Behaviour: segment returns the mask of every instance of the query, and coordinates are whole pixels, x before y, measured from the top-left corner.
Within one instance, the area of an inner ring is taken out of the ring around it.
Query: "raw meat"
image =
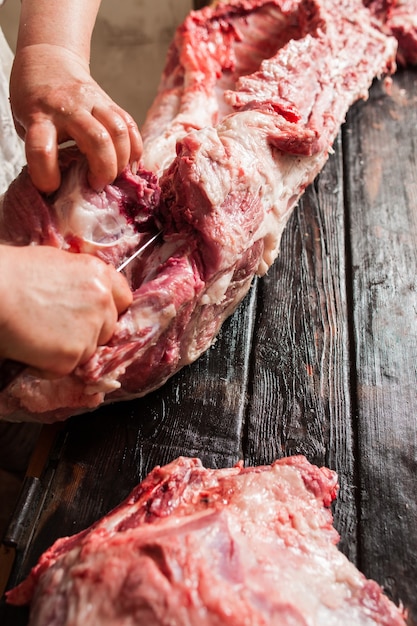
[[[213,470],[204,468],[198,459],[180,458],[164,467],[156,467],[121,505],[89,529],[74,536],[58,540],[41,558],[26,580],[7,594],[8,603],[31,604],[30,626],[153,626],[173,624],[180,626],[262,626],[339,626],[366,625],[405,626],[403,614],[384,594],[376,582],[366,579],[336,547],[339,537],[333,526],[329,506],[337,492],[337,476],[330,469],[314,467],[304,457],[297,456],[278,460],[270,466],[245,468],[240,464],[233,468]]]
[[[10,186],[3,200],[0,224],[0,240],[18,245],[48,245],[61,248],[76,253],[80,252],[93,254],[116,266],[137,247],[142,244],[155,228],[155,212],[160,200],[160,190],[156,175],[141,169],[136,176],[127,170],[110,186],[101,193],[97,193],[90,188],[87,181],[87,164],[75,147],[61,151],[60,160],[63,182],[58,192],[53,196],[46,198],[35,189],[26,167]]]
[[[398,41],[398,48],[397,59],[400,64],[404,65],[417,63],[417,0],[365,0],[365,5],[368,6],[382,24],[383,29],[388,33],[394,35]]]
[[[158,387],[183,366],[189,364],[211,345],[225,318],[232,313],[248,291],[254,275],[263,275],[277,257],[282,232],[298,199],[326,162],[333,142],[351,104],[367,94],[374,77],[395,70],[396,40],[374,27],[374,19],[360,1],[308,0],[238,0],[192,13],[179,29],[167,62],[159,94],[144,127],[144,166],[158,177],[161,195],[159,205],[151,208],[139,230],[144,237],[160,225],[164,239],[128,270],[135,301],[119,321],[117,331],[107,346],[101,347],[87,364],[59,381],[38,380],[23,372],[0,396],[0,416],[12,420],[56,421],[109,402],[139,397]],[[91,245],[91,221],[100,225],[103,218],[115,220],[117,235],[127,232],[134,242],[136,235],[129,226],[137,210],[131,202],[129,212],[106,211],[111,198],[120,195],[120,181],[94,200],[85,185],[84,167],[75,163],[67,170],[67,181],[54,199],[54,209],[31,186],[25,172],[6,194],[0,228],[4,240],[14,243],[28,242],[28,229],[21,219],[7,225],[23,191],[31,205],[30,231],[35,242],[68,245],[62,229],[77,216],[77,246]],[[115,263],[132,243],[110,245],[107,258]],[[138,184],[138,178],[127,172],[121,179],[131,198]],[[105,245],[93,244],[90,251],[105,255],[108,233],[104,233]],[[155,199],[159,191],[153,182],[151,190],[139,185]],[[49,218],[59,206],[64,219]],[[153,176],[142,171],[141,176],[150,182]],[[137,211],[141,217],[144,209],[140,204]]]

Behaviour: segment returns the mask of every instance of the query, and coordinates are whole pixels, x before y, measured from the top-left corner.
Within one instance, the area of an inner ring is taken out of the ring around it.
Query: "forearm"
[[[88,64],[90,56],[90,48],[91,36],[100,4],[100,0],[22,0],[18,37],[16,51],[30,45],[46,44],[64,47],[82,57]]]
[[[97,84],[90,73],[90,52],[91,38],[101,0],[22,0],[22,4],[16,53],[10,83],[10,99],[16,129],[20,137],[25,140],[26,156],[32,181],[41,192],[50,193],[58,189],[61,181],[61,173],[58,160],[60,144],[72,139],[89,161],[88,181],[94,189],[99,190],[113,181],[128,164],[138,163],[142,153],[142,141],[136,124],[129,114],[118,106]]]

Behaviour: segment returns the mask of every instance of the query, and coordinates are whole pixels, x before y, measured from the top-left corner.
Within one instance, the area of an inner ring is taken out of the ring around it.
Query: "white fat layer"
[[[149,169],[159,176],[170,166],[175,155],[175,149],[177,142],[182,140],[192,129],[200,129],[206,126],[211,127],[217,121],[218,113],[218,103],[214,94],[209,94],[204,90],[200,92],[192,92],[192,101],[187,105],[187,100],[182,94],[178,94],[178,103],[174,97],[175,104],[182,104],[180,113],[174,106],[167,107],[167,117],[173,115],[174,119],[170,124],[167,131],[158,136],[154,135],[155,127],[152,123],[147,127],[146,121],[142,130],[144,149],[142,160],[145,168]],[[165,120],[159,120],[163,124]],[[149,145],[152,149],[147,149]]]
[[[221,275],[217,280],[213,282],[203,295],[201,299],[201,305],[220,304],[223,300],[226,292],[230,285],[234,272],[234,267],[229,272]]]
[[[120,198],[115,188],[111,188],[111,193],[103,191],[99,194],[93,193],[89,194],[82,184],[83,178],[78,167],[73,167],[74,172],[70,172],[65,181],[65,186],[54,204],[58,226],[58,230],[64,239],[70,243],[74,236],[80,244],[82,252],[93,253],[116,246],[133,247],[138,243],[139,237],[134,228],[120,211]]]
[[[221,220],[230,193],[244,197],[249,189],[254,200],[259,199],[262,205],[264,214],[258,228],[253,232],[252,243],[264,239],[264,251],[257,273],[262,276],[277,257],[282,233],[291,212],[305,188],[314,178],[323,166],[328,156],[329,151],[325,150],[312,156],[291,155],[270,148],[269,137],[276,129],[275,119],[263,112],[249,111],[227,117],[217,128],[207,128],[198,132],[198,139],[200,146],[197,150],[198,176],[209,204],[213,207],[213,220]],[[249,248],[246,224],[242,226],[235,222],[232,226],[221,230],[223,246],[224,267],[234,262],[236,255]],[[228,249],[230,249],[230,259],[228,259]]]

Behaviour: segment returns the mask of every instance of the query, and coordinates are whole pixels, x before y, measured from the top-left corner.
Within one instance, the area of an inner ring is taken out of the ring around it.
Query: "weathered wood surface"
[[[346,156],[346,215],[349,222],[348,236],[351,242],[350,263],[352,290],[350,313],[352,319],[355,413],[357,417],[357,459],[359,516],[358,527],[360,565],[365,574],[375,578],[389,590],[395,600],[402,600],[411,610],[410,623],[416,623],[417,615],[417,314],[417,72],[399,72],[394,80],[391,97],[387,97],[379,84],[372,90],[370,102],[365,105],[361,103],[351,112],[345,134]]]
[[[59,432],[44,473],[31,484],[32,502],[13,529],[18,550],[10,586],[21,580],[43,550],[57,537],[79,531],[113,508],[157,464],[163,464],[180,455],[198,456],[210,467],[230,466],[242,458],[246,464],[263,464],[285,455],[303,453],[314,463],[327,465],[339,472],[341,491],[334,508],[335,524],[341,535],[340,547],[367,575],[384,585],[389,596],[408,607],[410,626],[417,624],[417,490],[416,486],[417,344],[416,244],[417,232],[417,71],[398,72],[389,97],[378,83],[372,88],[369,102],[355,104],[335,145],[335,152],[292,216],[283,237],[280,256],[266,277],[256,281],[244,302],[224,326],[215,345],[193,365],[183,370],[158,391],[138,401],[104,407],[96,412],[69,420]],[[26,626],[27,610],[1,607],[0,622],[3,626]]]

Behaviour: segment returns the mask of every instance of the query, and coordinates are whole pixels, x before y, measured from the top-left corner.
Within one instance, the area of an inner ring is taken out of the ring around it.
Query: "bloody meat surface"
[[[237,0],[191,13],[176,34],[161,82],[160,91],[144,126],[144,183],[127,171],[121,178],[130,198],[139,189],[141,194],[158,194],[149,170],[158,178],[161,196],[139,231],[143,237],[157,224],[164,231],[162,240],[128,269],[134,299],[132,305],[120,319],[113,339],[72,375],[55,381],[39,380],[24,372],[0,395],[0,414],[6,419],[56,421],[109,402],[140,397],[159,387],[182,367],[197,359],[213,342],[224,320],[232,313],[248,291],[254,276],[264,274],[278,255],[282,232],[298,199],[326,162],[333,142],[351,104],[359,98],[366,98],[373,79],[395,69],[396,39],[383,34],[368,10],[359,1],[308,0],[289,2],[281,0]],[[29,204],[34,242],[67,246],[74,225],[73,239],[81,249],[89,244],[93,253],[104,254],[107,245],[113,262],[119,261],[131,228],[134,204],[129,205],[129,215],[111,200],[120,193],[118,182],[93,199],[85,184],[85,169],[76,163],[66,173],[67,179],[51,204],[33,189],[25,171],[6,193],[0,225],[2,239],[19,244]],[[98,243],[91,244],[91,223],[112,225]],[[18,200],[24,187],[27,208],[20,209]],[[141,198],[137,211],[142,216],[144,203]],[[66,219],[55,219],[57,212]]]
[[[153,626],[173,624],[180,626],[295,626],[353,626],[406,626],[402,613],[384,594],[376,582],[366,579],[337,548],[338,535],[332,524],[330,505],[337,493],[337,476],[333,471],[312,465],[301,455],[278,460],[270,466],[205,469],[198,459],[181,457],[166,466],[155,468],[122,504],[90,528],[72,537],[60,539],[43,555],[26,580],[7,594],[8,602],[16,604],[31,603],[30,626]]]

